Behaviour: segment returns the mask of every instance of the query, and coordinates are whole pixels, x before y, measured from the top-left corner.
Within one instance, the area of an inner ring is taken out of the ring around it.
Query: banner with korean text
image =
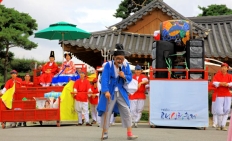
[[[190,80],[186,81],[170,80],[171,81],[163,80],[151,80],[150,83],[150,124],[158,126],[165,126],[188,127],[208,127],[209,122],[208,111],[208,81],[200,81]]]

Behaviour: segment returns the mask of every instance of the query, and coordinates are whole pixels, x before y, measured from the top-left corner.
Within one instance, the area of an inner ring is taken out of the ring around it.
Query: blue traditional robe
[[[130,83],[132,79],[132,74],[128,63],[124,63],[124,65],[122,65],[122,71],[124,72],[125,78],[125,79],[122,78],[118,76],[119,77],[115,78],[114,63],[114,61],[110,62],[108,62],[104,67],[104,69],[102,73],[101,82],[101,94],[99,102],[97,109],[99,117],[100,116],[106,111],[107,100],[104,93],[108,91],[110,92],[111,96],[111,100],[115,99],[114,98],[115,88],[117,86],[119,91],[121,94],[127,105],[130,106],[128,93],[127,92],[124,87],[123,88],[124,83]],[[115,113],[119,113],[119,111],[116,103],[114,108],[113,111]]]

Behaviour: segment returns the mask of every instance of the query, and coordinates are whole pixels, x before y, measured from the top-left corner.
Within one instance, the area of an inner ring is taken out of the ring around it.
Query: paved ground
[[[91,127],[81,126],[76,126],[72,124],[68,123],[62,123],[60,127],[56,127],[54,122],[46,123],[47,125],[42,126],[36,125],[27,127],[13,128],[0,129],[0,141],[100,141],[101,133],[102,129],[95,125]],[[147,123],[141,123],[138,128],[133,129],[134,134],[138,135],[139,137],[136,141],[226,141],[227,132],[223,131],[216,131],[215,128],[207,128],[207,130],[201,130],[194,128],[177,128],[165,127],[150,128]],[[126,129],[122,128],[120,123],[118,123],[111,127],[109,131],[109,139],[106,141],[126,141]]]

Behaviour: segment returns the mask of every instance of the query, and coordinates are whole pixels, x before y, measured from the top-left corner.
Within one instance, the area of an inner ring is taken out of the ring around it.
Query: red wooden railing
[[[202,80],[207,80],[208,82],[208,67],[205,68],[207,69],[169,69],[171,70],[167,69],[158,69],[150,67],[150,73],[149,71],[150,76],[150,80],[168,80],[172,79],[171,76],[171,72],[184,72],[185,74],[185,78],[182,80],[189,80],[189,73],[192,72],[203,72],[204,74],[202,79],[200,80],[204,79]],[[166,78],[154,78],[154,72],[158,72],[156,71],[167,72],[168,72],[168,77]]]

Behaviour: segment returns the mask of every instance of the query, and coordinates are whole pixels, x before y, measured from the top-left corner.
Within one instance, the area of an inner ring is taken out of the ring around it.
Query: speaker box
[[[167,69],[168,66],[167,65],[165,60],[165,56],[166,56],[170,55],[175,54],[174,47],[174,43],[173,43],[166,41],[157,41],[156,46],[156,68],[159,69]],[[168,72],[164,72],[158,71],[156,73],[156,78],[168,78]],[[175,57],[171,56],[173,57],[169,57],[173,63],[175,58]]]
[[[202,40],[197,39],[193,39],[188,41],[187,40],[186,51],[186,57],[187,65],[189,69],[204,69],[204,53],[205,55],[204,46],[204,41]],[[204,76],[204,72],[190,72],[189,74],[189,78],[192,79],[196,79],[203,78]]]
[[[152,50],[151,55],[153,60],[157,59],[156,58],[156,41],[154,41],[152,45]]]

